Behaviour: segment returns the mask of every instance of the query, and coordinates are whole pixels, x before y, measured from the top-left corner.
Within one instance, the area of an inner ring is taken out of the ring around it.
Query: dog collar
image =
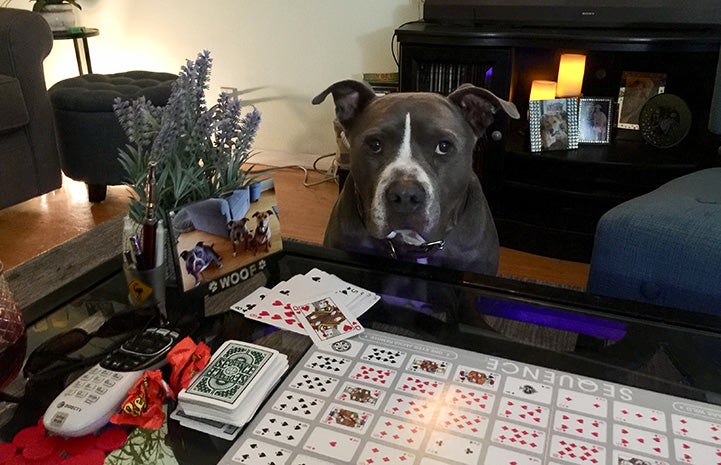
[[[402,250],[403,255],[410,255],[419,258],[444,248],[445,244],[445,240],[439,240],[422,243],[418,245],[410,245],[406,243],[402,243],[402,247],[398,247]],[[398,252],[392,238],[386,239],[388,245],[390,256],[394,259],[398,259]]]

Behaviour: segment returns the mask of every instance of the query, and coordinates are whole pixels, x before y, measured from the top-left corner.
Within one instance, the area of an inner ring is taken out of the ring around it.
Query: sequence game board
[[[721,407],[710,405],[545,368],[374,331],[368,330],[363,334],[335,344],[326,352],[313,346],[250,423],[219,463],[223,464],[323,465],[343,463],[358,464],[379,464],[592,465],[721,465]]]

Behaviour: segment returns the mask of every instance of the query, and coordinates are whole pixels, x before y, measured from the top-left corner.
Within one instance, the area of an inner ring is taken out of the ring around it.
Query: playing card
[[[371,434],[373,438],[396,445],[413,449],[418,449],[425,435],[426,429],[419,425],[403,421],[399,419],[384,416],[379,419]]]
[[[556,405],[562,409],[571,410],[576,412],[588,414],[605,418],[607,417],[607,401],[605,398],[588,394],[576,392],[564,389],[559,389],[557,401]]]
[[[318,459],[317,457],[312,457],[304,454],[298,454],[290,465],[335,465],[334,463],[323,460]]]
[[[345,382],[335,398],[337,400],[360,405],[366,408],[376,409],[384,395],[384,391],[376,388],[351,382]]]
[[[366,349],[361,356],[361,359],[368,362],[374,362],[393,367],[401,366],[407,354],[407,353],[399,350],[380,346],[370,345]]]
[[[542,431],[523,425],[497,420],[494,425],[491,438],[493,442],[528,452],[543,454],[544,450],[546,434]]]
[[[199,431],[201,431],[223,439],[230,440],[234,440],[242,428],[237,426],[224,423],[212,420],[192,417],[184,413],[180,407],[178,407],[170,414],[170,418],[178,421],[182,426]]]
[[[427,378],[413,374],[404,374],[399,377],[399,380],[396,386],[396,390],[399,391],[424,397],[431,399],[435,399],[439,397],[445,386],[444,383],[436,379]]]
[[[300,421],[269,413],[267,413],[256,426],[253,433],[266,439],[271,439],[292,446],[297,446],[309,429],[309,424]]]
[[[553,429],[558,432],[572,435],[578,437],[592,440],[604,443],[607,441],[606,422],[602,420],[573,413],[557,410],[555,414]]]
[[[327,396],[333,391],[340,381],[339,379],[334,377],[310,372],[300,369],[289,383],[288,386],[295,389],[322,396]]]
[[[374,416],[369,412],[352,407],[348,407],[333,403],[326,409],[326,413],[321,418],[321,422],[326,425],[332,426],[359,434],[363,434]]]
[[[668,463],[663,461],[642,456],[635,453],[623,451],[613,451],[613,465],[669,465]]]
[[[368,442],[362,451],[357,462],[358,465],[362,465],[381,464],[385,463],[394,464],[412,463],[415,459],[415,455],[411,453],[373,442]]]
[[[606,451],[605,447],[580,440],[558,435],[553,435],[551,443],[550,456],[576,465],[581,465],[598,464],[596,465],[606,464]]]
[[[360,362],[358,362],[348,376],[349,379],[360,381],[382,387],[387,387],[391,385],[397,373],[396,371],[392,369]]]
[[[301,417],[307,420],[312,420],[316,418],[325,405],[325,401],[321,399],[308,395],[286,390],[275,401],[271,408],[279,413],[283,413]]]
[[[715,423],[693,418],[672,414],[672,426],[674,434],[680,436],[687,437],[721,446],[721,423]]]
[[[664,413],[658,410],[639,406],[619,401],[615,401],[613,407],[613,415],[616,422],[643,427],[663,432],[666,432],[666,417]]]
[[[250,465],[283,465],[290,458],[291,450],[251,438],[247,438],[232,457],[233,461],[241,464]]]
[[[239,341],[228,340],[214,354],[206,367],[197,375],[193,379],[187,389],[181,391],[179,395],[179,401],[189,403],[206,405],[228,410],[235,410],[247,395],[250,386],[254,385],[259,375],[265,372],[270,365],[270,361],[279,352]]]
[[[454,382],[461,384],[469,384],[489,390],[496,391],[501,378],[499,374],[476,368],[465,366],[459,366],[453,379]]]
[[[492,465],[541,465],[542,463],[540,459],[536,457],[505,449],[493,445],[488,448],[484,464]]]
[[[351,360],[346,358],[335,355],[331,355],[317,351],[311,354],[304,365],[305,368],[307,368],[331,374],[335,376],[343,376],[350,367]]]
[[[463,410],[450,406],[444,406],[439,413],[436,422],[436,429],[441,428],[453,433],[472,436],[481,440],[485,437],[489,421],[487,417]]]
[[[254,309],[263,304],[266,297],[272,291],[269,288],[261,286],[244,298],[232,305],[231,304],[231,309],[239,312],[242,314]]]
[[[433,431],[430,436],[425,451],[428,454],[444,459],[448,459],[465,464],[477,464],[480,458],[481,448],[481,443],[474,439],[470,439],[438,431]]]
[[[539,402],[543,404],[550,404],[553,392],[552,387],[542,383],[525,380],[520,378],[507,377],[503,392],[508,395],[524,399],[535,402]]]
[[[278,328],[292,331],[301,334],[306,334],[303,328],[290,307],[291,291],[285,287],[286,282],[280,282],[264,295],[262,301],[257,303],[253,308],[243,313],[245,317],[253,320],[272,325]]]
[[[355,436],[349,435],[342,432],[321,427],[317,427],[311,432],[303,446],[304,450],[309,451],[333,458],[337,462],[349,462],[357,450],[361,440]]]
[[[682,463],[692,465],[721,465],[721,447],[705,445],[683,439],[675,438],[674,445],[676,460]]]
[[[477,390],[464,386],[451,386],[448,390],[445,397],[445,402],[453,405],[487,414],[491,412],[495,401],[495,395],[486,392]]]
[[[613,431],[613,444],[618,447],[627,450],[631,450],[655,456],[665,457],[669,457],[668,438],[664,435],[643,430],[625,425],[614,424]]]
[[[352,337],[361,333],[365,330],[353,315],[339,303],[332,298],[326,297],[306,303],[290,305],[293,311],[308,335],[317,346],[329,346],[334,342]]]
[[[508,419],[532,425],[536,427],[545,428],[548,423],[550,414],[549,408],[536,404],[521,400],[504,397],[502,397],[498,412],[498,416]]]
[[[450,371],[450,364],[443,360],[430,358],[423,356],[413,355],[410,360],[405,370],[415,373],[421,373],[444,379],[447,378]]]
[[[435,404],[426,400],[397,394],[393,394],[389,398],[384,409],[385,413],[396,416],[401,417],[417,422],[426,424],[430,421],[433,415]]]

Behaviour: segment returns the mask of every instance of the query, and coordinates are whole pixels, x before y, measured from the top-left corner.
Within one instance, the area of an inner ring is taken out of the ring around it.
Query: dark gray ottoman
[[[132,71],[114,74],[90,74],[59,81],[48,90],[54,111],[62,170],[68,177],[85,182],[88,188],[90,202],[99,202],[105,199],[107,185],[123,184],[126,174],[118,159],[118,148],[125,148],[128,141],[113,112],[113,101],[118,97],[124,100],[131,100],[144,96],[156,105],[165,106],[170,95],[172,83],[178,78],[175,74],[144,71]]]

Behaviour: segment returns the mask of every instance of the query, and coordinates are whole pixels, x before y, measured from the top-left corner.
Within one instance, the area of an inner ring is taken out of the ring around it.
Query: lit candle
[[[560,60],[556,92],[556,96],[561,97],[575,97],[581,95],[581,91],[585,69],[586,56],[579,54],[562,54]]]
[[[556,82],[552,81],[542,80],[533,80],[529,100],[545,100],[554,99],[556,95]]]

